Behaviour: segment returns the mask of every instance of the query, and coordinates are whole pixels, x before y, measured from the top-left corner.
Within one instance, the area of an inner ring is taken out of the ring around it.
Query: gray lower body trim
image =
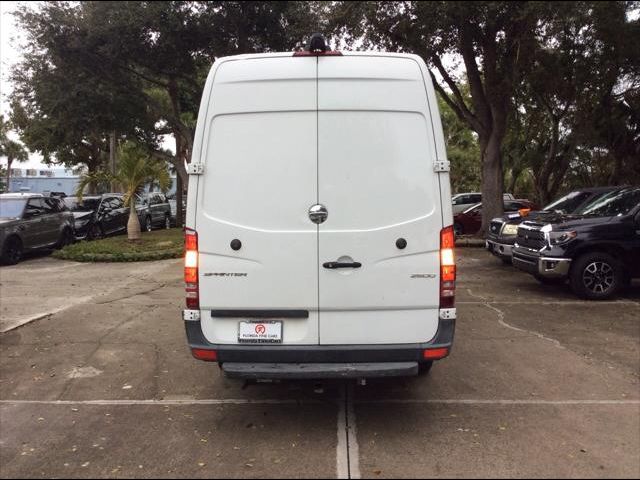
[[[242,363],[228,362],[223,364],[222,368],[228,378],[252,380],[287,379],[342,379],[414,376],[418,374],[418,362],[348,363]]]
[[[429,348],[452,348],[455,329],[455,319],[440,319],[437,334],[430,342],[422,344],[356,345],[263,345],[257,344],[249,345],[241,344],[226,345],[209,343],[202,333],[200,321],[185,321],[186,334],[190,348],[217,350],[219,363],[314,363],[369,363],[392,362],[424,362],[423,351]]]

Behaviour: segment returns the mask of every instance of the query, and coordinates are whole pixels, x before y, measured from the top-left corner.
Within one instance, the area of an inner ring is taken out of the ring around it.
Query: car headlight
[[[518,224],[505,224],[505,225],[502,230],[502,234],[505,235],[517,235],[518,228]]]
[[[552,231],[549,234],[549,241],[552,246],[565,244],[573,239],[577,236],[577,232],[573,231],[560,231],[556,232]]]

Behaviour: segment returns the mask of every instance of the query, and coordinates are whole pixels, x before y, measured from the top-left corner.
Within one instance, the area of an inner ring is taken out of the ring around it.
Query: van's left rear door
[[[282,343],[286,345],[318,345],[318,226],[309,220],[308,211],[317,201],[317,110],[316,106],[317,58],[294,58],[290,56],[224,60],[215,71],[206,120],[202,150],[204,173],[198,177],[195,227],[198,233],[201,322],[203,334],[213,344],[239,344],[239,324],[248,321],[282,321]],[[234,251],[231,244],[236,239],[242,244]]]

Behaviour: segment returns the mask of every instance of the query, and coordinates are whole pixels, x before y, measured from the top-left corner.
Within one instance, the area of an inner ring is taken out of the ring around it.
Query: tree
[[[124,193],[124,202],[130,209],[130,213],[127,228],[128,240],[133,241],[140,240],[141,232],[139,220],[135,206],[135,196],[140,193],[146,184],[157,183],[162,190],[167,190],[171,184],[171,179],[165,162],[152,159],[144,147],[132,142],[125,142],[120,148],[118,155],[119,161],[115,175],[109,171],[102,171],[81,175],[76,194],[81,199],[86,188],[93,183],[108,185],[112,183],[118,183]]]
[[[480,152],[477,139],[474,134],[441,97],[438,97],[438,105],[442,121],[448,158],[451,163],[451,169],[450,173],[452,192],[476,191],[480,189],[481,178],[480,163]],[[468,95],[467,90],[463,88],[463,92]]]
[[[279,50],[293,50],[303,31],[308,34],[317,19],[315,2],[195,2],[191,1],[109,2],[46,2],[36,10],[24,7],[19,11],[18,18],[22,27],[29,32],[30,58],[30,71],[35,71],[37,65],[63,64],[71,68],[53,70],[69,75],[73,82],[86,78],[87,88],[99,87],[97,95],[91,96],[100,115],[129,121],[124,125],[96,121],[82,123],[97,131],[95,138],[106,137],[112,129],[126,138],[136,137],[138,141],[145,140],[155,149],[154,155],[172,162],[182,183],[187,184],[186,164],[190,159],[200,98],[210,66],[221,55]],[[169,155],[159,148],[163,135],[173,135],[176,142],[175,155]],[[27,75],[21,83],[25,88],[25,97],[33,93],[29,87],[32,78]],[[37,110],[46,112],[41,95],[34,102]],[[73,153],[87,142],[88,134],[70,136],[83,139]],[[74,142],[57,138],[52,142],[56,145],[66,145]],[[79,107],[86,107],[83,94],[76,98]],[[178,219],[180,223],[182,203],[178,197]],[[52,97],[65,98],[62,91]],[[14,72],[18,78],[22,66]]]
[[[483,220],[481,232],[485,232],[491,219],[502,213],[503,170],[501,148],[508,129],[507,120],[514,107],[512,101],[515,87],[530,65],[537,33],[543,29],[549,6],[538,2],[400,2],[381,1],[375,2],[337,2],[332,15],[332,24],[335,30],[355,40],[363,36],[369,43],[383,48],[415,53],[424,57],[436,71],[430,73],[436,90],[458,117],[477,133],[480,149],[482,174]],[[444,57],[458,58],[466,70],[463,80],[445,65]],[[460,87],[460,83],[469,83],[470,100],[465,99]]]
[[[6,119],[0,114],[0,156],[5,156],[7,160],[6,171],[6,192],[10,191],[11,187],[10,181],[11,177],[11,166],[14,161],[22,162],[28,160],[28,153],[24,146],[20,143],[11,139],[9,136],[12,128],[12,122]]]

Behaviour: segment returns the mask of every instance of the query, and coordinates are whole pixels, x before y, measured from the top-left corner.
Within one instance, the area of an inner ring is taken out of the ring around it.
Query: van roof
[[[274,52],[250,54],[243,54],[217,58],[216,62],[237,60],[244,60],[260,58],[291,57],[297,52],[289,51],[291,52]],[[399,57],[416,59],[414,58],[422,58],[415,54],[374,51],[339,51],[342,56],[386,57]],[[330,58],[335,58],[335,56],[330,56]],[[319,55],[317,56],[321,57],[324,55]]]

